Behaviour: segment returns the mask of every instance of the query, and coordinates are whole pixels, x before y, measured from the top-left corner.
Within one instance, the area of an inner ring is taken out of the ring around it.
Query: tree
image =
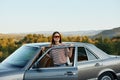
[[[114,50],[115,54],[120,55],[120,41],[115,41],[114,44]]]
[[[110,39],[106,38],[104,39],[101,37],[96,39],[98,40],[95,44],[96,46],[101,49],[105,52],[109,54],[113,54],[113,44]]]

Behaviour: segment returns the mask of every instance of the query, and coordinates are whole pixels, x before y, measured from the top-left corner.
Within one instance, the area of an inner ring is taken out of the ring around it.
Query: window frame
[[[91,61],[99,59],[98,58],[93,52],[90,52],[92,51],[87,48],[85,48],[86,53],[87,55],[88,61]],[[96,58],[94,59],[89,59],[89,56],[88,55],[90,54]],[[89,54],[88,52],[89,50]]]
[[[87,58],[87,60],[79,61],[78,60],[78,55],[77,58],[77,63],[86,62],[98,60],[99,58],[97,55],[88,48],[85,46],[77,46],[77,50],[79,47],[83,47],[85,50]],[[92,55],[97,59],[89,60],[88,56],[89,52],[88,54],[87,49],[89,51],[91,55]],[[77,51],[77,56],[78,54],[78,49]]]
[[[42,60],[46,55],[47,54],[48,54],[50,50],[55,49],[68,48],[70,48],[70,46],[60,46],[56,47],[48,47],[50,48],[46,47],[49,49],[45,50],[46,51],[42,53],[43,55],[34,63],[37,64],[41,61],[39,60]],[[67,66],[64,68],[71,67],[75,67],[75,64],[76,60],[75,62],[76,54],[76,47],[74,46],[71,47],[75,49],[73,50],[74,52],[73,51],[74,57],[73,55],[74,60],[73,58],[73,62],[72,66]],[[39,68],[47,68],[45,69],[50,68],[61,68],[59,67],[50,66],[48,67],[36,67]]]

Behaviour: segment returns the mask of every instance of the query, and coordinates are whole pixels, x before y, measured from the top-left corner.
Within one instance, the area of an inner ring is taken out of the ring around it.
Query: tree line
[[[2,61],[11,54],[18,48],[24,44],[28,43],[32,43],[45,42],[50,42],[51,40],[51,36],[46,36],[42,34],[29,34],[27,35],[23,38],[19,40],[14,38],[1,38],[0,41],[0,62]],[[120,48],[119,50],[120,46],[120,39],[119,35],[118,37],[111,38],[113,39],[98,37],[100,38],[92,39],[87,36],[63,36],[62,34],[62,41],[67,42],[79,42],[90,43],[96,45],[96,46],[104,51],[109,54],[116,55],[120,55]]]

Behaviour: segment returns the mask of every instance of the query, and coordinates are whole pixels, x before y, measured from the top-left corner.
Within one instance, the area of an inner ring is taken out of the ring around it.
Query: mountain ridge
[[[115,28],[106,30],[95,30],[81,31],[72,31],[60,32],[62,35],[67,36],[89,36],[91,38],[96,38],[101,37],[105,38],[106,37],[111,38],[116,36],[120,36],[120,27]],[[53,31],[37,31],[35,32],[18,33],[10,33],[6,34],[0,33],[0,38],[13,38],[20,39],[27,35],[28,34],[42,34],[46,36],[48,36],[52,35]]]
[[[101,37],[104,38],[111,38],[115,37],[120,36],[120,27],[116,27],[118,28],[108,29],[110,30],[105,30],[99,33],[92,37],[95,38]]]

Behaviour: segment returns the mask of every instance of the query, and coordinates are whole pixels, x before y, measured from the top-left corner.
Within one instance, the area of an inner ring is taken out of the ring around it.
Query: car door
[[[73,64],[74,65],[70,65],[63,67],[57,67],[51,66],[48,64],[52,61],[46,56],[48,55],[45,55],[41,58],[40,62],[43,62],[41,63],[45,65],[43,66],[42,66],[39,68],[30,68],[30,70],[27,70],[25,74],[25,80],[78,80],[78,70],[76,66],[74,64],[75,63],[73,59]],[[45,54],[48,54],[46,53],[50,51],[49,50],[51,50],[50,48]],[[75,57],[75,54],[73,54],[74,56],[72,57]]]
[[[46,68],[32,69],[28,70],[25,74],[25,80],[77,80],[77,76],[78,78],[77,73],[77,68],[73,67],[69,67],[65,68],[66,67],[61,67],[57,68],[59,67],[56,67],[52,68]]]
[[[86,48],[84,47],[78,47],[78,63],[77,61],[78,69],[78,79],[81,80],[96,80],[96,78],[98,75],[98,74],[102,67],[102,62],[99,58]]]

